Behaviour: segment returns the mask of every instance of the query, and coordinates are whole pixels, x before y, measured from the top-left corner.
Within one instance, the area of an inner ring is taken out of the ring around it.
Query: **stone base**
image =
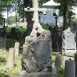
[[[36,73],[38,72],[32,73],[26,73],[24,70],[20,72],[19,77],[58,77],[57,74],[50,72],[40,72]]]

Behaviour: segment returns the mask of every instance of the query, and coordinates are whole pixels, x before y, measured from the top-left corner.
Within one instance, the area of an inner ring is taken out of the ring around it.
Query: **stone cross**
[[[33,20],[32,18],[33,21],[38,23],[39,21],[39,17],[38,13],[41,12],[46,12],[48,10],[45,8],[39,8],[38,4],[38,0],[32,0],[33,6],[33,8],[28,7],[24,9],[26,12],[33,12]]]

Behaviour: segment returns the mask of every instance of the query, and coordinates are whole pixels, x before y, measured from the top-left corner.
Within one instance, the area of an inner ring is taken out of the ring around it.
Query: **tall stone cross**
[[[26,12],[33,12],[33,19],[31,19],[35,22],[34,23],[36,22],[39,23],[39,12],[46,12],[48,10],[45,8],[39,8],[38,4],[38,0],[32,0],[33,6],[33,8],[28,7],[24,9]]]

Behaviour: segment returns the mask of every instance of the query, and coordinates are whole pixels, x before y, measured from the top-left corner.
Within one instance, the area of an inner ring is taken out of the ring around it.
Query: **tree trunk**
[[[33,18],[32,13],[26,13],[27,23],[27,27],[26,36],[30,35],[31,31],[32,31],[33,25],[32,16]]]
[[[32,16],[33,18],[32,13],[26,12],[25,14],[27,21],[27,30],[25,34],[27,36],[31,33],[33,25]],[[32,0],[24,0],[24,6],[26,7],[30,7],[31,9],[32,5]]]
[[[67,17],[66,19],[67,15],[67,7],[68,3],[67,0],[64,0],[64,4],[63,15],[63,32],[67,27]]]
[[[63,15],[63,32],[67,27],[67,22],[66,18],[67,6],[64,6]]]

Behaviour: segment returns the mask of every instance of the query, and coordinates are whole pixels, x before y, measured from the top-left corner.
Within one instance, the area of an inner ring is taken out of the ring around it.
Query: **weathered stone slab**
[[[75,73],[76,77],[77,77],[77,53],[76,53],[74,58],[75,60]]]
[[[57,55],[55,61],[56,73],[60,73],[59,72],[61,69],[62,60],[61,57],[62,59],[61,55]]]
[[[18,77],[58,77],[57,74],[49,72],[40,72],[36,73],[38,72],[30,73],[26,73],[25,71],[21,71],[20,75],[19,73],[20,76]]]
[[[64,77],[75,77],[75,61],[70,59],[68,60],[66,60],[65,65]]]
[[[45,63],[46,65],[51,59],[51,54],[50,45],[48,40],[42,40],[38,41],[35,45],[34,50],[35,53],[34,54],[35,59],[38,63],[43,64]]]
[[[69,28],[64,31],[63,30],[63,35],[62,39],[63,37],[62,41],[63,39],[62,44],[62,52],[64,55],[73,56],[74,56],[74,55],[76,52],[76,39],[75,41],[76,33],[75,32],[70,29],[72,28]]]

